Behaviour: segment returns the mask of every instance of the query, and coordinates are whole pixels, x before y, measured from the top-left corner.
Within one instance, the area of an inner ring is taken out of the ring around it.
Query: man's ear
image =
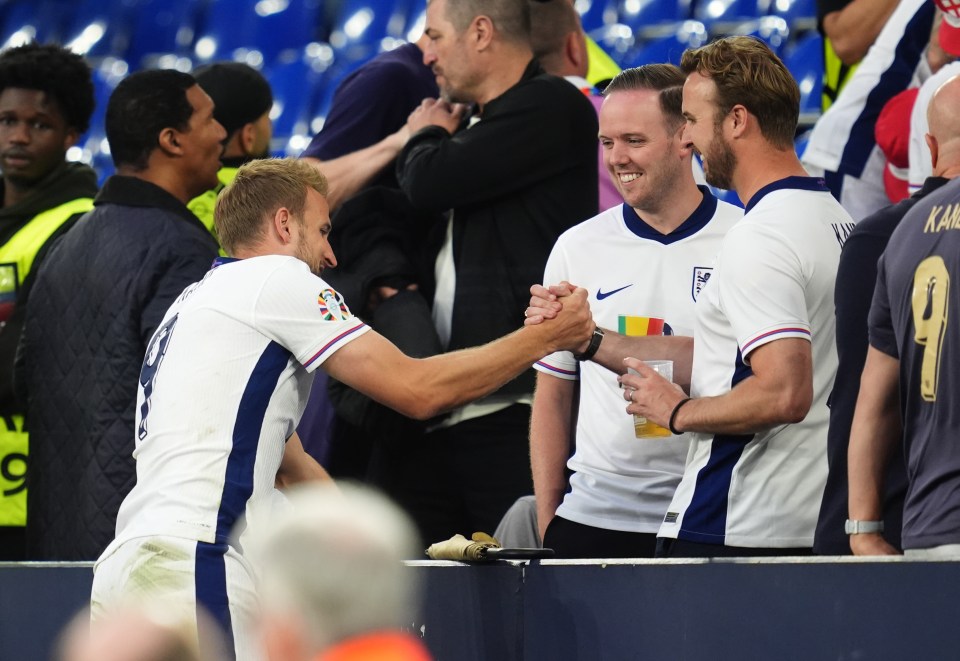
[[[168,156],[179,156],[183,154],[183,148],[181,144],[182,137],[179,132],[172,128],[167,127],[161,130],[158,139],[158,145]]]
[[[254,144],[255,144],[257,135],[257,129],[255,123],[251,122],[242,126],[238,132],[238,139],[240,148],[245,156],[251,156]]]
[[[493,23],[489,17],[481,15],[475,17],[469,28],[473,33],[475,44],[477,50],[484,50],[489,47],[493,40],[494,30]]]
[[[741,137],[746,130],[750,119],[748,110],[742,104],[735,104],[727,117],[731,120],[732,138]]]
[[[63,150],[66,151],[75,145],[79,139],[80,133],[76,129],[71,127],[67,129],[67,132],[64,138]]]
[[[939,144],[937,139],[930,133],[926,133],[924,137],[931,155],[932,170],[936,170],[939,157]]]
[[[575,71],[582,77],[586,76],[589,67],[586,43],[584,34],[578,30],[567,34],[565,38],[564,51],[566,59],[570,62]]]
[[[678,153],[682,158],[693,154],[694,147],[692,142],[684,139],[685,137],[686,123],[685,121],[679,124],[675,130],[673,137],[676,142]]]
[[[276,233],[278,238],[283,245],[287,245],[293,242],[295,238],[292,231],[293,219],[289,211],[286,207],[280,207],[275,213],[273,219],[273,228]]]

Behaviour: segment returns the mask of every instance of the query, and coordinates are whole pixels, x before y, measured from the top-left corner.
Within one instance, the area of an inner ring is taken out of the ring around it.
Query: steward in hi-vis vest
[[[269,156],[272,133],[270,114],[273,102],[271,89],[268,82],[259,72],[248,65],[236,62],[218,62],[198,68],[193,74],[199,86],[210,96],[214,103],[214,116],[227,132],[227,137],[223,143],[222,167],[218,172],[218,186],[191,200],[187,206],[201,221],[213,235],[217,237],[214,227],[214,213],[217,197],[222,189],[233,181],[240,166],[251,160]]]
[[[57,239],[91,208],[97,191],[97,174],[85,164],[66,162],[66,153],[88,126],[95,101],[89,67],[80,56],[58,46],[33,44],[7,50],[0,57],[0,168],[3,172],[0,214],[0,419],[0,560],[24,558],[23,532],[26,521],[26,476],[28,457],[28,438],[21,404],[14,398],[13,375],[17,344],[33,279],[40,264]]]

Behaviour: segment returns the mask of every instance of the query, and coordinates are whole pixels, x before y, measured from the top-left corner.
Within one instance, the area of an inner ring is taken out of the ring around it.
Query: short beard
[[[296,252],[296,257],[305,263],[313,275],[320,276],[323,270],[322,264],[313,262],[311,257],[306,247],[305,242],[302,238],[298,244]]]
[[[704,154],[708,167],[704,172],[707,183],[717,188],[725,190],[731,190],[733,174],[737,164],[736,156],[723,137],[717,125],[714,135],[714,139],[707,154]]]

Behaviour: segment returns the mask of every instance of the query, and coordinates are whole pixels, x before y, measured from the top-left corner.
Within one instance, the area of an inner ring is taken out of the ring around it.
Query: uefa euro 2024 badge
[[[351,314],[341,295],[332,289],[327,288],[321,291],[318,297],[318,305],[322,316],[325,321],[341,321],[349,318]]]

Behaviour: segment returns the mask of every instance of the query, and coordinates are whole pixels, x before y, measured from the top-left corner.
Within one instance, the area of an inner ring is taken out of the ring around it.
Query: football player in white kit
[[[94,618],[126,600],[171,598],[189,613],[203,605],[232,639],[237,659],[259,659],[252,621],[256,608],[255,569],[242,554],[243,535],[283,504],[276,487],[326,476],[324,472],[304,451],[294,431],[306,404],[313,370],[320,366],[339,380],[406,415],[423,419],[491,392],[550,351],[584,350],[594,329],[582,289],[566,302],[569,314],[539,329],[525,328],[484,346],[420,360],[410,358],[351,314],[341,297],[318,276],[324,268],[337,265],[327,238],[331,230],[324,178],[313,167],[298,160],[256,160],[242,167],[218,199],[215,222],[222,245],[235,259],[219,259],[202,280],[188,287],[171,306],[150,343],[142,368],[138,398],[136,449],[137,483],[119,509],[116,537],[96,563],[91,602]]]
[[[599,116],[599,137],[608,174],[626,201],[565,232],[557,241],[546,265],[545,282],[571,281],[587,289],[594,320],[605,329],[617,329],[620,315],[663,319],[668,332],[692,337],[694,324],[694,304],[711,272],[723,236],[743,214],[739,208],[717,200],[706,186],[697,187],[691,169],[692,149],[682,139],[681,93],[685,77],[678,67],[668,64],[651,64],[621,72],[607,86]],[[534,366],[539,371],[533,405],[530,442],[539,529],[545,545],[562,557],[654,557],[657,532],[682,474],[688,446],[687,436],[637,440],[632,419],[624,414],[618,375],[593,362],[578,362],[568,351],[547,356]],[[566,467],[573,471],[567,488]]]
[[[708,183],[735,191],[746,204],[744,217],[725,236],[712,276],[697,301],[691,373],[689,342],[672,338],[631,338],[615,335],[602,342],[594,359],[621,373],[626,365],[640,371],[640,376],[622,375],[627,412],[644,416],[676,433],[693,432],[683,477],[660,527],[658,556],[725,556],[809,554],[826,476],[827,397],[837,368],[833,295],[844,225],[852,221],[821,180],[807,177],[792,146],[799,110],[799,92],[792,76],[765,44],[750,37],[728,37],[684,54],[681,67],[687,74],[683,92],[683,109],[687,122],[684,138],[702,155]],[[691,377],[690,398],[636,359],[674,359],[676,382]],[[546,290],[535,288],[530,318],[536,321],[558,307]]]

